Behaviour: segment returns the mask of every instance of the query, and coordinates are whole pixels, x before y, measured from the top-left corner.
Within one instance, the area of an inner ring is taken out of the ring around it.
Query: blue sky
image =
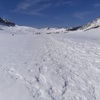
[[[76,26],[83,25],[88,22],[96,18],[96,17],[100,17],[100,0],[0,0],[0,11],[1,17],[6,18],[14,22],[19,25],[31,26],[36,27],[65,27]]]

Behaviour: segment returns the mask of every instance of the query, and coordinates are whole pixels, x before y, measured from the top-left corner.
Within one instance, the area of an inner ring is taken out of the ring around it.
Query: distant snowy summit
[[[80,29],[83,30],[88,30],[100,27],[100,18],[96,18],[96,19],[81,27]]]
[[[0,24],[2,25],[11,26],[15,26],[15,23],[12,22],[7,19],[1,18],[0,16]]]
[[[69,31],[82,30],[86,31],[92,29],[94,29],[100,27],[100,18],[98,18],[94,20],[86,24],[86,25],[74,27],[67,28],[68,32]]]

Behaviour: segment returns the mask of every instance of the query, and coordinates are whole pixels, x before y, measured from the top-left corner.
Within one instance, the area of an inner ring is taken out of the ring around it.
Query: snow
[[[0,26],[1,30],[0,31],[0,100],[99,100],[100,96],[100,41],[100,28],[94,29],[92,29],[88,31],[84,31],[80,30],[73,32],[67,32],[66,29],[60,29],[52,28],[48,30],[46,29],[38,29],[29,27],[21,26],[12,27]],[[53,34],[45,34],[49,32]],[[58,32],[61,34],[56,34],[54,33]],[[36,34],[36,33],[40,33],[41,34]]]
[[[65,32],[66,34],[67,30],[64,28],[48,28],[50,29],[46,28],[39,28],[41,29],[30,27],[24,26],[20,26],[16,25],[15,27],[11,27],[5,26],[0,25],[0,29],[5,30],[5,32],[17,34],[50,34],[55,33],[53,34],[64,33]]]
[[[81,28],[81,29],[88,30],[93,28],[100,27],[100,18],[98,18],[90,22],[82,27]]]

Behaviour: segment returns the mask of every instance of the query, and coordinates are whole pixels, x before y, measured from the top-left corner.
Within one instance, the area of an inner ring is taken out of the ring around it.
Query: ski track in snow
[[[43,45],[39,48],[41,52],[35,55],[35,56],[31,54],[31,51],[28,55],[28,52],[25,52],[28,57],[27,56],[23,62],[25,63],[18,64],[18,67],[13,61],[13,64],[8,64],[9,66],[1,65],[1,70],[0,72],[7,74],[7,76],[11,78],[12,82],[5,86],[8,86],[1,89],[1,90],[12,87],[12,85],[16,83],[17,82],[21,82],[21,84],[25,86],[26,89],[32,97],[30,100],[99,100],[100,96],[100,49],[100,45],[97,44],[92,42],[86,41],[82,42],[78,42],[69,38],[64,40],[59,37],[53,37],[53,35],[44,35],[42,36],[48,39],[48,41],[46,41],[44,45]],[[17,51],[18,55],[19,55],[20,51]],[[21,55],[20,57],[24,57],[26,56]],[[16,58],[12,58],[13,60]],[[24,100],[28,100],[30,99],[26,99]],[[3,99],[6,100],[8,99]]]

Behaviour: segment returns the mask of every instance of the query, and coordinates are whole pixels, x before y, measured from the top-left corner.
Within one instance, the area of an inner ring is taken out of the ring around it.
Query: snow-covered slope
[[[1,18],[0,16],[0,25],[9,26],[15,26],[15,23],[11,22],[7,19]]]
[[[29,27],[19,26],[12,27],[0,26],[0,81],[0,100],[100,100],[100,45],[100,28],[94,29],[95,30],[83,31],[82,30],[71,32],[65,34],[66,30],[64,29],[54,29],[56,28],[48,29],[49,28],[42,29],[38,29]],[[50,33],[54,33],[58,32],[63,34],[44,34],[46,33]]]
[[[80,28],[80,29],[84,30],[82,29],[87,30],[92,29],[100,27],[100,18],[98,18],[92,21]]]
[[[86,25],[74,27],[67,28],[68,31],[74,31],[81,30],[86,31],[92,29],[94,29],[100,27],[100,18],[98,18],[94,20],[86,24]]]
[[[18,34],[22,34],[20,33],[25,34],[57,34],[61,33],[59,34],[63,33],[67,33],[68,31],[64,28],[39,28],[41,29],[30,27],[24,26],[20,26],[16,25],[15,27],[11,27],[5,26],[0,25],[0,29],[5,31],[9,33]]]

